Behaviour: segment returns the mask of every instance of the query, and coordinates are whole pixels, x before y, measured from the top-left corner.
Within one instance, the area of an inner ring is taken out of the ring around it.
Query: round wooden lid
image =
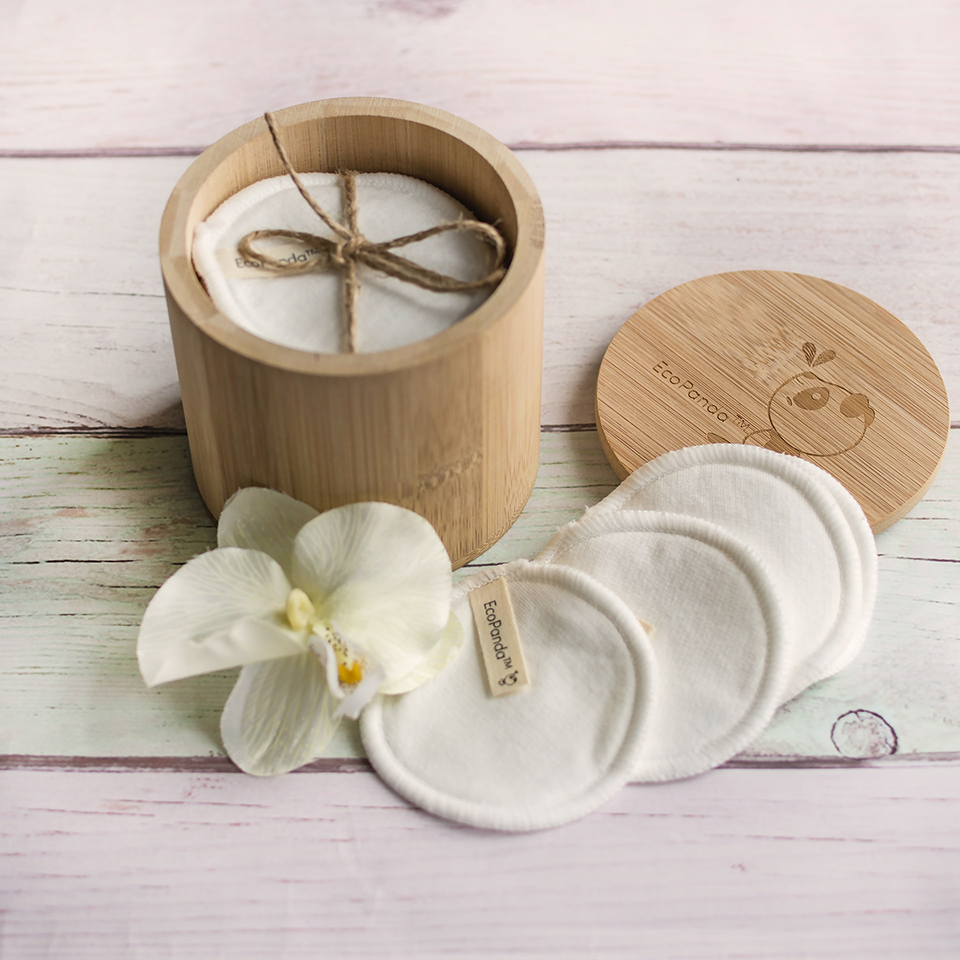
[[[928,489],[942,460],[949,430],[949,408],[945,386],[934,361],[915,335],[888,311],[854,291],[814,277],[775,271],[740,271],[701,278],[669,290],[639,309],[619,330],[604,355],[597,386],[597,418],[601,442],[614,469],[623,478],[648,461],[674,448],[714,442],[748,443],[799,456],[824,468],[847,487],[861,506],[876,533],[908,513]]]

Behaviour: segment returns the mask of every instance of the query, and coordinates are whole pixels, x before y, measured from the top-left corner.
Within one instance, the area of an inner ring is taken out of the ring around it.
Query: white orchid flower
[[[243,667],[220,720],[226,753],[246,772],[265,776],[286,772],[313,760],[331,737],[342,716],[354,718],[376,693],[399,694],[415,688],[445,667],[462,641],[462,627],[450,612],[451,566],[448,554],[430,523],[409,510],[385,503],[352,504],[322,513],[275,490],[248,487],[235,494],[223,509],[218,526],[218,548],[194,558],[163,584],[146,609],[139,632],[137,652],[141,673],[149,686],[213,671]]]

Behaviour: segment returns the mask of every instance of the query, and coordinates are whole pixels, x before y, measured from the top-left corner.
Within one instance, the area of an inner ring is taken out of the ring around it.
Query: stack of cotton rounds
[[[643,466],[579,520],[563,527],[534,562],[518,561],[461,582],[452,603],[467,638],[452,665],[422,687],[404,696],[378,698],[361,716],[361,734],[372,765],[397,792],[437,815],[481,827],[516,831],[555,826],[593,810],[629,781],[661,782],[699,774],[728,760],[761,733],[780,704],[850,663],[863,644],[877,591],[876,545],[865,515],[850,494],[825,471],[801,459],[751,446],[718,443],[673,451]],[[507,696],[490,695],[468,595],[499,576],[507,580],[531,685]]]
[[[238,242],[252,230],[284,229],[333,238],[332,232],[309,207],[288,175],[256,182],[227,199],[194,232],[193,263],[216,307],[237,325],[262,339],[307,352],[336,353],[343,349],[343,274],[336,269],[279,276],[240,256]],[[357,305],[357,351],[375,352],[404,346],[437,335],[475,310],[490,294],[493,287],[461,292],[436,293],[360,265],[356,274],[361,289]],[[401,174],[376,173],[356,175],[358,228],[372,242],[385,242],[473,215],[463,205],[431,184]],[[492,269],[492,248],[475,234],[462,230],[433,236],[396,252],[422,266],[462,280],[476,280]],[[315,200],[337,221],[343,221],[343,192],[339,176],[326,173],[306,173],[300,178]],[[258,241],[273,257],[306,261],[314,251],[300,243],[275,238]]]

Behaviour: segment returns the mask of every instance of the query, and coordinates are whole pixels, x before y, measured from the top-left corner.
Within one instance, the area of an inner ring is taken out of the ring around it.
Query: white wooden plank
[[[138,675],[134,653],[137,626],[152,592],[184,561],[215,544],[214,527],[193,486],[184,437],[125,439],[43,437],[0,440],[0,584],[0,672],[4,693],[0,701],[0,754],[109,757],[220,757],[219,715],[234,680],[231,674],[195,678],[147,691]],[[741,757],[741,762],[839,761],[842,754],[831,738],[832,726],[843,714],[864,709],[883,718],[898,738],[897,757],[960,754],[960,646],[955,642],[960,600],[960,430],[953,430],[944,469],[924,503],[878,538],[881,561],[880,597],[867,645],[857,661],[836,677],[815,686],[780,711],[769,728]],[[617,480],[603,457],[595,432],[543,433],[539,480],[528,507],[513,529],[473,566],[535,556],[554,532],[612,489]],[[345,726],[324,753],[329,757],[362,756],[354,727]],[[853,744],[840,744],[847,756],[862,755]]]
[[[960,240],[960,158],[913,155],[805,155],[629,151],[574,154],[523,153],[522,158],[543,193],[548,225],[548,260],[544,408],[544,424],[593,422],[596,375],[603,352],[618,329],[636,308],[668,288],[700,276],[740,269],[780,269],[823,277],[860,291],[900,317],[928,347],[944,374],[954,411],[960,410],[960,341],[956,336],[956,311],[960,282],[950,260]]]
[[[603,352],[616,330],[637,307],[670,286],[710,273],[758,266],[820,275],[863,292],[901,317],[928,346],[946,378],[954,410],[960,410],[960,339],[956,338],[955,304],[960,301],[960,281],[953,252],[960,247],[960,155],[888,154],[794,154],[632,150],[620,151],[525,152],[520,155],[542,193],[549,226],[543,423],[592,423],[595,376]],[[0,364],[0,430],[87,426],[183,426],[157,259],[155,231],[168,193],[189,161],[183,157],[75,160],[0,160],[0,217],[19,228],[0,232],[0,328],[6,346]]]
[[[157,254],[157,234],[165,199],[188,160],[177,158],[137,166],[71,160],[64,164],[11,161],[0,181],[0,217],[18,227],[0,241],[0,317],[5,343],[0,408],[3,428],[17,425],[56,428],[75,426],[143,425],[153,427],[183,427],[183,418]]]
[[[230,958],[403,957],[629,958],[633,960],[715,960],[719,957],[807,960],[811,958],[953,960],[960,952],[957,874],[960,867],[960,779],[957,767],[844,771],[718,771],[675,785],[627,788],[595,814],[558,830],[519,836],[489,834],[440,822],[398,800],[371,774],[301,774],[265,781],[236,774],[100,774],[9,771],[0,774],[4,806],[0,902],[4,903],[3,954],[8,960],[47,957],[110,959],[124,957]]]
[[[960,71],[956,50],[960,10],[948,0],[770,3],[759,0],[729,2],[598,0],[586,15],[578,0],[484,0],[367,0],[261,4],[251,0],[217,0],[201,5],[184,0],[147,4],[88,0],[80,5],[27,0],[3,6],[0,52],[7,106],[0,121],[0,146],[25,149],[206,144],[268,109],[317,98],[350,95],[387,96],[426,102],[464,116],[508,142],[633,141],[701,142],[958,144],[956,113]]]

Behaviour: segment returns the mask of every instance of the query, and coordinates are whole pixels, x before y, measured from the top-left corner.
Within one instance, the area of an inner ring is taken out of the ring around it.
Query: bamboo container
[[[292,106],[273,115],[297,171],[397,172],[422,179],[448,192],[483,220],[496,223],[508,243],[511,258],[506,276],[479,309],[437,336],[400,348],[368,354],[313,354],[261,340],[218,312],[195,273],[190,255],[194,230],[221,202],[253,182],[284,173],[263,118],[231,132],[201,154],[178,182],[166,206],[160,231],[160,256],[194,474],[204,501],[215,517],[238,487],[263,486],[278,489],[321,510],[351,502],[377,500],[399,504],[423,515],[436,527],[456,567],[481,554],[507,530],[521,512],[533,486],[538,465],[544,273],[542,208],[533,183],[509,150],[482,130],[445,112],[412,103],[375,98],[346,98]]]

